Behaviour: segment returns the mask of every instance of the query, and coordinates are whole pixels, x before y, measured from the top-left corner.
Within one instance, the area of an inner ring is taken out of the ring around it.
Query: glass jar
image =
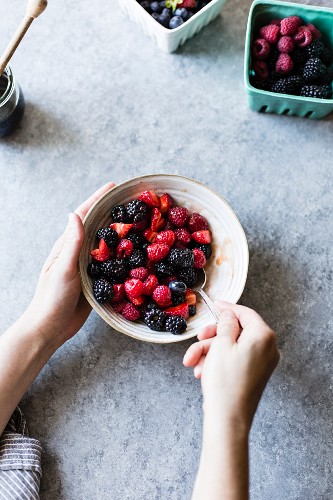
[[[14,131],[18,125],[23,115],[25,105],[23,93],[12,72],[10,67],[8,65],[6,69],[0,77],[0,137],[5,137]]]

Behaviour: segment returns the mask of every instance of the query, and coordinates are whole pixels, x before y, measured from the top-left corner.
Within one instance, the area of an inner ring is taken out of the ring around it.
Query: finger
[[[255,323],[265,323],[261,316],[252,309],[241,305],[233,304],[224,301],[220,301],[215,304],[221,312],[230,311],[234,313],[238,320],[242,328],[244,328]]]
[[[236,316],[232,310],[226,309],[221,315],[219,321],[217,325],[217,337],[223,338],[227,338],[229,340],[233,343],[235,343],[240,333],[240,328],[238,320]]]
[[[43,266],[42,271],[44,273],[48,271],[59,255],[64,241],[64,232],[56,241],[53,246],[50,253],[47,258]]]
[[[203,328],[203,330],[198,334],[197,338],[200,340],[208,339],[213,337],[216,336],[216,324],[212,325],[209,325]]]
[[[78,262],[80,253],[84,238],[84,230],[82,222],[79,216],[73,213],[74,214],[69,214],[69,221],[64,234],[64,241],[58,259],[59,270],[60,269],[68,275],[69,279],[73,278],[77,275],[78,269]]]
[[[99,198],[113,187],[116,185],[113,183],[107,183],[102,187],[98,190],[84,202],[78,207],[76,208],[75,213],[83,220],[91,207]]]
[[[206,357],[207,356],[202,356],[197,364],[194,368],[194,375],[197,379],[201,379],[202,372],[204,364]]]
[[[207,339],[193,344],[189,347],[184,356],[183,361],[184,366],[189,367],[194,366],[198,363],[201,356],[205,356],[208,352],[212,342],[212,339]]]

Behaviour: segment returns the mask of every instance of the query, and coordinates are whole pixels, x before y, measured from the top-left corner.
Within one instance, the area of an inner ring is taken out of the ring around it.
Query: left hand
[[[34,297],[27,310],[24,314],[26,320],[43,334],[46,340],[59,346],[75,335],[85,322],[91,310],[90,306],[81,291],[81,285],[78,267],[79,256],[84,239],[84,230],[82,222],[90,208],[101,196],[116,184],[108,183],[97,191],[87,200],[76,209],[74,213],[70,213],[68,224],[64,232],[54,245],[42,269]]]

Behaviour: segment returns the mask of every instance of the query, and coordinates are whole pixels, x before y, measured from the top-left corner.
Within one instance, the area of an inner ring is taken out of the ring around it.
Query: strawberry
[[[196,305],[197,299],[195,292],[193,292],[193,290],[189,288],[188,288],[185,293],[185,302],[189,305],[187,306]]]
[[[197,269],[202,268],[204,268],[206,264],[206,258],[204,252],[198,248],[194,248],[192,251],[194,255],[194,263],[193,267]]]
[[[165,230],[157,234],[155,241],[157,243],[164,243],[171,247],[174,243],[176,238],[175,235],[174,231],[169,230],[165,231]]]
[[[114,286],[113,284],[114,296],[111,303],[114,303],[120,302],[124,299],[125,293],[125,289],[124,284],[115,284]]]
[[[124,306],[124,307],[121,312],[124,318],[130,321],[136,321],[140,316],[140,312],[138,308],[133,304],[129,302]]]
[[[142,201],[147,205],[150,207],[159,207],[159,199],[157,195],[151,191],[143,191],[138,197],[138,199]]]
[[[112,304],[112,306],[115,312],[120,313],[121,313],[124,308],[128,303],[128,301],[126,300],[122,300],[122,301],[115,303]]]
[[[171,292],[168,286],[164,285],[158,285],[154,290],[152,296],[153,300],[161,307],[166,307],[171,305]]]
[[[170,195],[166,193],[161,196],[160,197],[160,212],[163,214],[167,213],[168,211],[173,205],[172,199]]]
[[[182,8],[191,9],[196,7],[196,1],[194,0],[183,0],[179,5],[178,3],[177,8]]]
[[[153,292],[158,285],[158,280],[156,276],[152,274],[148,276],[148,278],[144,281],[143,286],[143,294],[146,295],[151,295],[154,293]]]
[[[185,228],[176,228],[175,231],[176,241],[181,243],[185,246],[186,246],[190,243],[191,239],[191,235],[189,231]]]
[[[137,267],[139,268],[135,268],[131,269],[130,273],[130,277],[133,278],[139,279],[143,281],[144,280],[148,277],[148,271],[146,268],[142,267]]]
[[[151,223],[150,227],[152,231],[158,231],[162,230],[165,225],[166,221],[163,219],[162,215],[158,209],[157,208],[153,208],[152,212]]]
[[[147,247],[147,253],[148,259],[154,262],[157,262],[163,259],[168,255],[169,251],[169,246],[165,244],[159,243],[153,243]]]
[[[111,255],[111,253],[104,239],[101,239],[99,243],[99,248],[91,251],[90,253],[91,255],[96,261],[103,262],[109,259]]]
[[[135,298],[133,297],[129,297],[130,301],[136,306],[141,306],[143,305],[145,301],[145,297],[143,295],[139,295],[141,296]]]
[[[126,293],[127,294],[129,298],[136,298],[143,294],[143,284],[141,280],[136,278],[132,278],[128,280],[126,280],[124,285]]]
[[[211,242],[211,234],[209,230],[201,230],[203,231],[199,231],[192,233],[192,239],[197,242],[203,244],[207,244]]]
[[[168,210],[168,221],[178,227],[184,227],[189,217],[189,213],[187,209],[184,207],[174,207]]]
[[[163,310],[164,313],[168,316],[181,316],[185,318],[187,320],[189,317],[189,307],[187,303],[183,303],[177,306],[173,306]]]
[[[134,225],[132,224],[117,223],[113,223],[109,226],[116,231],[119,237],[120,238],[124,238],[132,227]]]
[[[127,239],[122,239],[118,244],[117,246],[116,253],[117,258],[123,258],[128,257],[132,254],[133,250],[133,242]]]
[[[144,235],[145,239],[151,243],[155,242],[156,238],[158,234],[157,232],[153,231],[152,230],[152,229],[147,228],[143,233],[143,237]]]
[[[191,233],[202,230],[208,230],[209,228],[207,219],[200,214],[195,212],[193,212],[190,217],[187,224],[188,228]]]

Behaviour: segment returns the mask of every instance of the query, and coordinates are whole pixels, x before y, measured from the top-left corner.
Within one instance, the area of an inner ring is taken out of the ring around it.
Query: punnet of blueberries
[[[324,99],[332,99],[333,61],[333,49],[327,46],[319,29],[311,23],[306,23],[297,16],[290,16],[283,19],[274,19],[268,24],[261,27],[256,35],[252,44],[252,67],[250,77],[250,81],[253,86],[261,90],[277,93]]]
[[[175,29],[179,27],[191,18],[194,14],[198,12],[209,3],[210,0],[164,0],[160,1],[152,0],[154,1],[144,0],[140,1],[138,0],[141,6],[159,23],[164,27],[170,29]]]

